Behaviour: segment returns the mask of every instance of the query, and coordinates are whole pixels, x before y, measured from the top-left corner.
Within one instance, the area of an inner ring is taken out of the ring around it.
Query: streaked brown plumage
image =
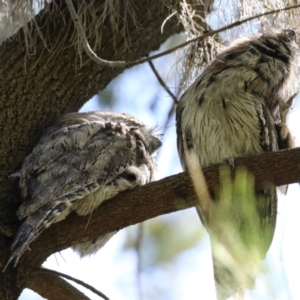
[[[276,34],[266,34],[241,40],[236,43],[220,54],[216,58],[193,83],[182,96],[177,108],[177,133],[179,154],[183,168],[187,170],[186,154],[193,152],[198,156],[200,165],[204,167],[219,163],[231,161],[237,157],[254,155],[268,151],[275,151],[279,149],[277,132],[283,132],[282,127],[286,128],[285,120],[280,124],[279,102],[287,84],[291,79],[294,50],[293,45],[295,38],[295,32],[291,30],[284,30]],[[264,199],[255,203],[260,222],[257,237],[253,240],[244,235],[242,228],[246,226],[241,218],[237,220],[237,229],[240,234],[240,239],[244,245],[256,245],[260,253],[260,260],[264,259],[272,241],[276,223],[277,205],[276,187],[271,187],[257,193],[257,197]],[[255,272],[249,271],[249,262],[244,259],[240,264],[240,269],[249,279],[242,281],[215,256],[213,251],[215,281],[219,299],[225,299],[236,293],[242,292],[246,288],[253,288]],[[198,213],[203,221],[204,217],[202,209],[198,207]],[[252,270],[256,268],[254,261]]]
[[[73,211],[80,215],[88,215],[104,201],[125,190],[148,183],[153,180],[156,167],[152,154],[161,146],[161,142],[155,137],[152,129],[146,128],[144,124],[130,115],[112,112],[103,112],[97,111],[89,113],[73,113],[63,116],[51,127],[45,131],[38,143],[24,161],[21,170],[11,176],[19,178],[19,182],[23,202],[17,213],[19,219],[25,219],[18,231],[11,246],[12,253],[8,263],[15,258],[17,263],[32,241],[36,239],[40,233],[52,224],[62,220]],[[98,250],[114,233],[112,233],[91,241],[87,240],[73,246],[82,255],[90,254]]]

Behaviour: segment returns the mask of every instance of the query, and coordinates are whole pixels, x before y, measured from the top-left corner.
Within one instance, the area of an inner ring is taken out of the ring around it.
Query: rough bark
[[[78,62],[78,50],[73,44],[73,25],[67,12],[64,1],[58,1],[55,5],[51,3],[49,11],[42,11],[35,19],[47,41],[59,41],[59,51],[55,52],[48,51],[43,40],[38,37],[35,43],[35,51],[29,55],[26,52],[24,32],[20,31],[16,38],[8,41],[0,47],[0,128],[1,136],[0,159],[0,268],[4,266],[9,254],[9,247],[12,235],[20,224],[15,215],[19,201],[16,184],[8,180],[8,175],[16,171],[39,137],[41,132],[55,117],[71,111],[76,111],[86,101],[124,70],[100,67],[87,59],[86,55],[82,53],[83,65]],[[89,222],[89,226],[85,229],[88,219],[73,214],[64,221],[54,225],[43,233],[31,246],[32,251],[27,251],[16,268],[11,265],[0,277],[0,299],[17,299],[21,291],[27,286],[39,291],[46,290],[44,283],[49,280],[33,271],[51,254],[68,247],[73,243],[84,238],[90,238],[132,225],[162,214],[173,212],[195,206],[198,202],[189,175],[182,173],[120,195],[102,205],[93,215]],[[159,1],[135,0],[138,29],[131,19],[128,23],[131,41],[131,48],[124,47],[124,38],[120,34],[114,41],[109,26],[103,28],[101,49],[94,49],[100,57],[110,60],[135,60],[158,48],[167,37],[181,30],[175,18],[171,18],[164,27],[164,34],[160,32],[163,21],[169,14],[169,10]],[[245,165],[256,175],[256,187],[260,189],[271,182],[278,185],[300,181],[300,148],[289,151],[266,154],[256,157],[237,160],[236,165],[241,164]],[[219,179],[217,167],[204,170],[210,192],[214,194],[218,187]],[[62,283],[62,290],[53,291],[50,299],[62,299],[66,289]],[[175,7],[176,1],[171,1]],[[92,228],[98,228],[97,232]]]
[[[15,183],[9,181],[8,175],[16,171],[39,137],[41,132],[55,117],[71,111],[76,111],[91,97],[106,86],[110,81],[123,71],[123,69],[113,69],[99,66],[87,59],[86,55],[82,53],[82,65],[79,60],[78,51],[72,39],[74,35],[73,24],[67,11],[64,1],[58,1],[49,5],[48,9],[40,12],[35,20],[38,27],[28,25],[30,30],[36,31],[34,45],[34,49],[26,49],[26,37],[21,29],[13,38],[5,42],[0,48],[0,128],[1,132],[0,167],[0,266],[3,266],[8,256],[11,237],[20,224],[16,217],[16,210],[18,206],[18,194]],[[108,25],[103,27],[101,49],[94,49],[100,57],[110,60],[134,60],[145,56],[151,51],[157,49],[169,36],[182,30],[174,17],[165,24],[163,34],[161,34],[161,25],[169,13],[169,9],[160,1],[134,1],[138,27],[132,20],[128,18],[128,31],[130,35],[130,47],[124,47],[125,40],[122,35],[113,36]],[[0,299],[17,299],[20,293],[30,279],[32,271],[23,267],[8,270],[0,278]],[[49,45],[56,42],[56,46],[52,48],[59,51],[50,51]],[[42,246],[38,251],[44,251]],[[43,260],[38,259],[38,265]]]
[[[200,203],[195,193],[193,185],[187,173],[180,173],[161,180],[133,190],[125,192],[102,204],[93,214],[92,218],[86,217],[81,217],[75,214],[71,214],[66,220],[56,224],[44,232],[37,240],[32,243],[31,251],[27,251],[21,259],[19,265],[18,272],[22,274],[30,271],[32,267],[39,266],[50,254],[67,248],[72,242],[81,240],[85,238],[94,238],[102,234],[118,230],[160,215],[178,211],[192,207]],[[298,182],[300,181],[300,148],[295,149],[263,154],[253,157],[236,159],[235,163],[236,167],[243,166],[255,176],[255,189],[260,190],[271,183],[277,186]],[[203,170],[208,188],[211,195],[215,195],[219,187],[219,165]],[[15,269],[10,266],[8,271],[13,273]],[[232,178],[236,170],[231,169]],[[28,281],[30,287],[34,288],[34,285]],[[90,224],[86,227],[87,222]]]
[[[197,205],[199,201],[194,191],[193,185],[187,173],[180,173],[132,190],[124,192],[104,203],[94,212],[92,218],[87,217],[81,217],[73,213],[65,220],[59,223],[54,224],[42,234],[37,240],[32,243],[32,250],[26,252],[20,261],[20,265],[36,266],[43,262],[50,254],[68,248],[71,242],[79,241],[85,238],[94,238],[100,235],[119,230],[155,217],[161,215],[189,208]],[[247,170],[255,176],[255,189],[259,190],[271,184],[278,186],[284,185],[290,183],[300,182],[300,148],[294,149],[262,154],[258,156],[235,159],[235,166],[245,166]],[[203,171],[210,194],[214,197],[219,188],[219,165],[203,169]],[[235,169],[231,169],[232,178],[234,177]],[[97,228],[96,232],[93,228]]]

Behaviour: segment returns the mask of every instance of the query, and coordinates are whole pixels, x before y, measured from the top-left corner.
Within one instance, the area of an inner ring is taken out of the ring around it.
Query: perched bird
[[[281,149],[290,147],[291,141],[284,119],[291,103],[279,106],[284,96],[288,84],[293,78],[292,68],[295,57],[295,43],[296,35],[293,30],[283,30],[278,33],[263,34],[239,40],[217,56],[212,62],[184,93],[179,101],[176,118],[177,126],[177,142],[179,155],[184,169],[188,170],[187,156],[193,152],[197,157],[201,166],[206,167],[216,164],[230,162],[234,164],[234,158],[250,156],[269,151],[275,151],[279,149],[278,140],[282,142]],[[253,219],[253,224],[246,224],[241,215],[234,213],[223,218],[232,219],[240,240],[238,244],[243,244],[246,250],[250,245],[257,247],[259,254],[259,261],[263,260],[271,244],[275,228],[277,209],[276,187],[268,187],[261,191],[256,192],[257,201],[253,204],[258,216],[258,224]],[[251,263],[251,257],[236,258],[240,249],[234,249],[235,245],[230,245],[230,249],[225,245],[240,268],[239,272],[229,268],[216,252],[212,244],[214,271],[218,299],[226,299],[233,295],[242,294],[245,288],[253,288],[255,280],[255,262]],[[201,219],[210,233],[210,221],[205,219],[203,208],[197,207]],[[257,235],[247,234],[244,230],[252,226]],[[232,203],[231,210],[236,211]]]
[[[25,158],[21,170],[11,176],[19,178],[19,184],[23,201],[17,212],[18,219],[24,220],[15,236],[11,246],[12,252],[7,264],[15,258],[15,264],[33,241],[49,226],[64,219],[73,211],[82,216],[90,214],[104,201],[113,197],[123,191],[148,183],[153,180],[156,169],[156,165],[152,156],[161,145],[160,141],[155,135],[154,130],[148,128],[141,122],[130,115],[112,112],[103,112],[98,111],[87,113],[71,113],[59,118],[55,124],[44,132],[41,138],[30,154]],[[110,233],[97,239],[84,241],[73,246],[82,256],[96,252],[114,233]]]

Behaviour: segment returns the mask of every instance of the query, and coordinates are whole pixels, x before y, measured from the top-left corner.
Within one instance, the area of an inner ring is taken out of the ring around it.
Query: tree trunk
[[[13,38],[5,42],[0,48],[0,124],[1,128],[0,171],[0,267],[4,266],[9,254],[9,248],[12,236],[20,224],[16,216],[16,212],[19,202],[17,183],[11,182],[7,176],[18,170],[25,156],[29,153],[39,137],[42,131],[54,118],[67,112],[76,111],[90,98],[105,87],[109,82],[125,69],[119,68],[111,68],[99,66],[87,58],[74,41],[74,27],[64,1],[57,1],[48,6],[35,17],[34,22],[29,23],[26,31],[20,30]],[[157,49],[169,36],[182,30],[178,24],[176,18],[172,18],[165,24],[163,34],[161,32],[161,25],[171,11],[159,1],[138,0],[134,1],[134,9],[136,16],[136,23],[128,17],[127,23],[130,36],[129,46],[126,47],[126,40],[122,34],[112,35],[109,17],[105,19],[101,33],[101,47],[93,50],[101,57],[108,60],[123,60],[128,61],[137,59],[147,55],[151,51]],[[34,271],[23,264],[19,264],[17,268],[10,267],[0,277],[0,299],[17,299],[23,289],[27,286]],[[39,267],[42,262],[38,260],[31,260],[31,267]],[[42,246],[38,251],[44,251]],[[92,45],[94,40],[89,40]],[[92,33],[88,31],[87,36]]]

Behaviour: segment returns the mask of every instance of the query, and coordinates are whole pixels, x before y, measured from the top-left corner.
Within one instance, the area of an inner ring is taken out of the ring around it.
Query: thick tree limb
[[[0,46],[0,126],[1,136],[0,161],[0,266],[4,264],[8,254],[11,241],[8,237],[12,235],[20,223],[16,217],[18,196],[17,189],[8,179],[8,175],[17,170],[24,159],[37,141],[43,129],[57,117],[67,112],[76,111],[90,98],[104,88],[114,78],[122,72],[125,68],[115,69],[99,66],[94,63],[77,47],[74,38],[74,26],[67,9],[65,1],[53,1],[36,16],[32,24],[28,24],[26,31],[20,30],[14,38],[7,41]],[[120,34],[114,36],[107,17],[104,21],[101,33],[102,40],[101,47],[93,47],[97,54],[111,60],[136,60],[156,49],[172,34],[182,31],[175,18],[170,19],[165,26],[163,35],[160,31],[161,25],[168,16],[170,11],[161,1],[134,0],[129,2],[135,7],[136,21],[129,18],[126,29],[130,38],[125,46],[124,35]],[[20,293],[33,273],[24,267],[7,270],[4,276],[0,276],[0,299],[17,299]],[[95,42],[93,28],[89,26],[87,33],[90,43],[94,46]],[[90,1],[78,1],[82,5],[91,5]],[[43,258],[41,256],[33,267],[38,267]],[[103,1],[94,1],[92,5],[102,5]],[[33,44],[28,43],[31,36]],[[121,22],[118,29],[122,32]],[[51,250],[55,251],[56,246]]]
[[[50,5],[51,9],[40,13],[34,21],[39,27],[38,35],[43,38],[37,39],[35,46],[27,57],[24,50],[27,47],[23,33],[19,32],[19,41],[11,40],[0,47],[0,125],[1,133],[0,166],[0,232],[6,236],[0,236],[0,264],[4,263],[8,255],[8,248],[11,240],[6,237],[13,234],[14,230],[19,224],[15,215],[17,205],[12,202],[18,197],[16,191],[7,180],[7,175],[15,171],[36,142],[46,124],[54,117],[64,113],[77,110],[85,101],[102,89],[123,70],[100,67],[92,63],[83,52],[82,56],[83,64],[78,63],[78,50],[74,46],[72,21],[66,11],[65,1],[57,1]],[[27,251],[17,268],[10,267],[0,279],[0,299],[16,299],[34,273],[27,265],[37,268],[52,253],[68,247],[75,242],[90,238],[143,221],[156,216],[194,206],[199,202],[193,191],[193,186],[187,174],[180,174],[123,194],[103,204],[92,216],[87,229],[88,218],[83,218],[73,214],[66,221],[56,224],[42,234],[31,246],[32,251]],[[114,41],[109,26],[103,27],[101,48],[95,50],[100,57],[104,57],[113,61],[123,59],[127,61],[134,61],[146,56],[150,51],[156,49],[170,35],[181,30],[173,17],[164,27],[164,35],[160,34],[160,26],[169,13],[168,9],[162,8],[161,1],[141,1],[135,1],[139,28],[132,22],[128,23],[131,40],[130,50],[123,48],[124,36],[117,36]],[[299,149],[268,154],[260,157],[236,161],[246,164],[256,175],[256,185],[261,188],[266,183],[273,182],[278,185],[299,181]],[[218,186],[218,167],[205,170],[205,176],[212,195]],[[55,43],[59,44],[59,51],[54,54],[48,46]]]
[[[66,248],[76,242],[89,238],[89,239],[142,222],[160,215],[169,213],[192,207],[199,203],[194,191],[193,185],[187,173],[180,173],[149,184],[145,186],[120,194],[114,198],[104,203],[93,213],[92,217],[80,217],[75,214],[71,214],[65,221],[55,224],[43,233],[31,246],[32,251],[27,251],[20,261],[20,266],[27,265],[34,267],[39,265],[51,254]],[[295,149],[263,154],[258,156],[238,159],[235,162],[236,166],[241,165],[246,166],[249,171],[255,175],[256,181],[256,189],[259,190],[272,183],[278,186],[291,183],[300,182],[300,147]],[[209,191],[212,195],[218,190],[219,182],[219,166],[212,167],[203,169]],[[85,228],[88,221],[89,225]]]
[[[33,37],[36,39],[31,53],[26,53],[26,36],[21,29],[15,38],[5,42],[0,48],[0,124],[2,144],[0,150],[0,187],[1,193],[0,220],[6,218],[5,223],[10,221],[10,211],[15,214],[12,204],[11,186],[7,182],[7,176],[15,171],[36,142],[45,126],[52,122],[54,118],[68,112],[75,112],[89,99],[103,89],[111,80],[124,71],[125,68],[111,68],[100,66],[91,61],[84,53],[80,53],[73,39],[74,28],[71,18],[67,12],[65,1],[52,2],[45,11],[41,11],[35,18],[35,27],[29,26],[33,33],[40,32]],[[130,49],[124,46],[124,38],[121,34],[113,37],[109,25],[101,31],[102,40],[101,48],[96,50],[99,55],[115,60],[122,58],[128,60],[134,60],[148,55],[150,51],[156,50],[170,35],[182,31],[182,27],[178,25],[175,19],[168,22],[165,27],[164,34],[160,33],[160,27],[170,10],[159,1],[144,1],[134,1],[137,19],[135,24],[131,19],[127,24],[130,35]],[[44,42],[48,42],[47,47]]]

